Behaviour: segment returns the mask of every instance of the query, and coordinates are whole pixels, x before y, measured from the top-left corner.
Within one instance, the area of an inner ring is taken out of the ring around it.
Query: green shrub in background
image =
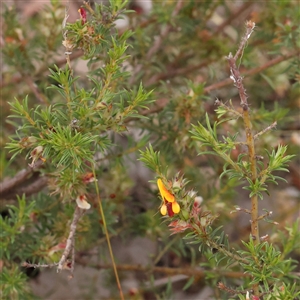
[[[110,240],[115,236],[122,236],[126,241],[138,235],[161,241],[152,265],[130,267],[145,272],[149,278],[158,271],[167,274],[186,274],[190,277],[183,289],[197,288],[205,277],[205,284],[211,287],[216,299],[297,299],[299,295],[299,265],[299,222],[290,223],[288,216],[299,212],[299,203],[288,209],[286,214],[272,216],[272,212],[284,199],[272,199],[272,208],[263,210],[265,194],[274,194],[274,184],[281,184],[280,179],[297,187],[298,141],[299,72],[298,68],[299,32],[297,3],[292,1],[249,3],[241,4],[223,1],[205,2],[183,1],[154,3],[150,14],[138,14],[131,10],[133,4],[111,0],[109,5],[82,3],[77,21],[68,22],[68,13],[58,1],[54,1],[36,17],[21,24],[16,10],[7,7],[3,13],[4,27],[2,101],[2,144],[1,167],[2,172],[1,263],[1,292],[4,299],[32,299],[22,267],[53,267],[73,274],[76,264],[80,264],[80,254],[89,254],[96,246],[100,253],[108,247],[119,292],[116,298],[143,299],[143,288],[131,295],[122,289],[119,275],[122,265],[116,264]],[[171,285],[163,289],[152,287],[153,298],[173,299]],[[251,222],[242,230],[234,230],[236,217],[241,214]],[[171,268],[161,257],[170,253],[181,258],[181,262]],[[240,186],[247,191],[246,203],[235,192]],[[115,25],[118,19],[128,20],[126,27],[117,29]],[[87,71],[82,73],[77,65],[78,59],[86,63]],[[142,161],[154,174],[147,175],[137,161]],[[218,25],[214,22],[221,16],[223,21]],[[147,179],[155,183],[144,187]],[[158,262],[166,268],[158,268]]]

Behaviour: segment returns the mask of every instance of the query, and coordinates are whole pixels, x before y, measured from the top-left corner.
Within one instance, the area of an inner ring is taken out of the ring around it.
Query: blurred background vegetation
[[[289,166],[289,173],[283,175],[287,181],[279,186],[270,186],[269,195],[260,203],[261,207],[274,211],[271,219],[279,223],[276,228],[272,223],[262,223],[261,235],[269,234],[271,241],[280,249],[287,233],[286,226],[290,227],[299,215],[299,192],[300,188],[299,165],[300,128],[299,49],[300,18],[299,1],[135,1],[127,4],[128,13],[116,22],[117,36],[130,29],[134,32],[128,40],[127,58],[122,67],[130,75],[120,79],[117,85],[129,90],[137,90],[141,81],[146,91],[154,90],[149,98],[156,100],[138,112],[147,118],[128,119],[124,132],[111,130],[107,132],[113,146],[94,158],[98,161],[97,176],[104,210],[119,270],[127,299],[228,299],[228,295],[220,292],[216,286],[218,281],[225,279],[229,286],[238,286],[241,274],[230,273],[218,275],[213,260],[198,252],[198,246],[187,244],[180,235],[170,236],[170,231],[157,212],[160,204],[157,187],[148,181],[154,177],[138,160],[140,151],[150,142],[161,154],[162,164],[168,167],[170,178],[180,171],[190,180],[189,187],[195,189],[203,199],[203,205],[215,214],[220,214],[217,224],[224,226],[233,244],[239,247],[240,241],[248,238],[250,225],[246,215],[230,214],[236,204],[249,209],[248,193],[240,188],[238,182],[218,179],[223,169],[223,162],[214,156],[205,155],[197,156],[199,151],[189,132],[192,124],[203,123],[207,111],[212,122],[216,119],[216,98],[239,107],[238,92],[232,82],[226,56],[237,49],[248,19],[258,24],[240,62],[254,123],[254,130],[260,131],[277,120],[277,128],[259,138],[256,152],[265,157],[264,149],[274,150],[279,144],[288,145],[288,154],[297,154]],[[66,202],[51,193],[56,187],[48,165],[33,171],[28,168],[28,156],[25,152],[11,160],[12,154],[5,147],[11,138],[17,138],[15,128],[7,117],[11,114],[9,102],[27,97],[29,109],[59,102],[59,94],[47,87],[56,83],[49,76],[55,65],[62,68],[66,65],[65,50],[62,44],[62,26],[67,6],[70,24],[80,19],[78,10],[83,3],[79,1],[67,3],[53,0],[46,3],[31,1],[4,1],[1,5],[2,12],[1,21],[1,137],[0,174],[2,183],[1,194],[1,215],[9,221],[2,223],[2,233],[0,267],[2,271],[2,294],[12,296],[6,299],[31,299],[38,296],[44,299],[58,299],[63,289],[58,281],[67,276],[46,270],[20,269],[21,262],[46,263],[57,262],[61,254],[58,245],[67,237],[75,202]],[[77,230],[75,285],[82,284],[77,291],[68,280],[64,285],[70,287],[73,299],[107,299],[118,298],[107,250],[96,202],[90,201],[92,208],[79,223]],[[96,73],[95,64],[88,63],[81,50],[75,49],[70,57],[75,76],[83,89],[90,89],[91,83],[87,75],[103,76]],[[224,123],[223,135],[239,133],[241,141],[244,135],[238,120]],[[291,253],[292,258],[300,260],[300,249]],[[97,62],[105,61],[106,53],[101,53]],[[11,186],[5,185],[6,180],[16,178]],[[247,151],[241,147],[233,155]],[[24,272],[37,279],[29,280]]]

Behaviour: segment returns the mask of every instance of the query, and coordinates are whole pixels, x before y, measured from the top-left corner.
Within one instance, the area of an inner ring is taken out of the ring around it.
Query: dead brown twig
[[[51,66],[55,65],[59,67],[65,65],[66,61],[66,58],[60,58],[53,62],[53,63],[42,66],[39,70],[38,69],[32,77],[35,78],[37,78],[42,74],[48,70]],[[0,88],[3,88],[10,85],[14,85],[19,83],[23,81],[24,79],[25,78],[21,75],[16,75],[16,76],[12,78],[8,81],[7,80],[3,80],[0,85]],[[70,59],[71,61],[76,59],[83,55],[83,53],[82,51],[78,51],[74,53],[73,52],[71,56],[70,54]]]
[[[254,4],[253,2],[247,2],[245,3],[235,11],[233,13],[230,17],[226,18],[226,20],[218,26],[215,32],[216,33],[218,34],[222,32],[226,26],[227,26],[233,22],[236,18],[240,17],[242,13]]]
[[[162,28],[160,35],[158,36],[154,42],[152,47],[149,50],[146,55],[146,60],[148,61],[152,58],[154,54],[158,52],[161,47],[163,41],[171,30],[172,26],[171,24],[167,24],[166,26]],[[174,19],[179,13],[183,6],[184,2],[183,0],[179,0],[176,5],[172,13],[172,19]],[[134,70],[130,81],[129,84],[132,85],[136,79],[136,75],[140,72],[143,66],[143,65],[139,64]]]
[[[255,27],[255,23],[251,21],[247,21],[245,34],[242,36],[240,44],[234,57],[231,52],[227,58],[229,63],[231,73],[230,78],[233,82],[239,93],[241,103],[243,120],[245,130],[246,134],[246,141],[248,148],[248,161],[250,165],[251,175],[251,181],[256,183],[257,177],[257,166],[255,149],[254,136],[252,128],[252,123],[251,119],[249,106],[248,101],[248,97],[243,82],[243,77],[241,76],[239,68],[236,63],[239,58],[241,58],[245,47],[250,37],[253,32]],[[258,198],[257,194],[251,196],[251,236],[255,245],[256,245],[260,242],[258,220]],[[259,296],[259,289],[257,283],[253,285],[254,296]]]
[[[57,272],[61,272],[60,271],[65,268],[68,269],[70,268],[66,265],[67,259],[71,251],[72,255],[72,257],[75,253],[75,234],[78,222],[81,217],[84,213],[84,210],[81,209],[77,206],[74,212],[72,223],[71,223],[69,235],[67,240],[65,249],[58,264],[57,268]],[[72,273],[74,269],[74,258],[73,256],[72,258],[71,269],[71,276],[73,277]]]
[[[12,178],[9,178],[5,179],[1,184],[0,182],[0,195],[7,193],[12,189],[20,185],[26,180],[27,180],[29,176],[30,176],[37,170],[42,166],[43,162],[41,161],[40,161],[35,164],[34,168],[28,167],[27,168],[20,171]]]
[[[264,70],[269,68],[279,63],[297,56],[299,54],[297,50],[284,54],[271,60],[263,65],[252,69],[247,71],[243,74],[241,75],[243,78],[257,74]],[[227,78],[219,82],[208,86],[204,88],[204,94],[207,94],[214,90],[215,90],[228,86],[232,84],[232,80],[229,78]],[[152,113],[156,113],[160,112],[163,108],[165,106],[159,106],[152,109],[143,111],[141,114],[145,116],[147,115],[151,115]],[[182,74],[189,70],[189,68],[193,68],[192,67],[188,67],[181,71],[180,70],[176,71],[178,75],[182,72]],[[203,64],[199,64],[198,67],[202,65]]]
[[[40,176],[40,174],[37,175],[39,175],[34,181],[27,185],[25,184],[28,182],[25,182],[24,186],[15,189],[11,192],[10,191],[9,195],[5,197],[8,198],[11,193],[14,198],[15,195],[21,195],[26,194],[24,195],[29,196],[37,193],[47,186],[48,178],[47,176]]]
[[[177,275],[197,276],[199,278],[205,278],[205,271],[199,268],[190,268],[192,267],[184,268],[175,268],[167,267],[149,266],[137,265],[127,264],[120,264],[116,266],[118,270],[127,271],[151,272],[156,273],[162,273],[170,276]],[[251,275],[245,273],[239,272],[220,272],[216,270],[216,273],[218,273],[222,276],[233,278],[248,277]],[[81,258],[76,258],[76,262],[83,265],[87,265],[94,268],[101,269],[111,269],[113,265],[109,264],[98,264],[94,265],[86,264],[85,260]]]
[[[297,56],[298,54],[299,56],[298,50],[296,50],[285,54],[273,59],[261,66],[257,67],[245,72],[242,76],[242,77],[246,77],[254,75],[277,64],[281,62]],[[205,93],[208,93],[214,90],[222,88],[232,84],[232,80],[229,78],[226,79],[206,87],[204,90]]]

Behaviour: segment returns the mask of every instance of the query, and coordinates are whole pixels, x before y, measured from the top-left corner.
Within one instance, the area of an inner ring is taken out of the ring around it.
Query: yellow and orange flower
[[[176,202],[175,197],[165,186],[160,178],[157,181],[157,183],[163,202],[160,208],[160,211],[162,215],[166,215],[168,213],[169,216],[172,217],[176,214],[180,212],[180,207],[178,203]]]

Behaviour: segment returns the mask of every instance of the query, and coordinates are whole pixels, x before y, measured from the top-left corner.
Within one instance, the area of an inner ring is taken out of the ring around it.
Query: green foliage
[[[252,274],[254,279],[252,280],[251,284],[253,284],[261,282],[263,285],[266,292],[269,292],[269,286],[271,286],[276,282],[282,280],[283,270],[283,263],[280,259],[281,252],[276,250],[273,246],[266,242],[255,246],[251,238],[249,243],[242,242],[248,251],[239,251],[239,254],[244,257],[251,257],[250,263],[248,265],[244,265],[245,272]]]
[[[251,299],[258,295],[264,299],[297,299],[299,295],[297,260],[299,256],[299,221],[291,223],[290,218],[299,207],[297,203],[287,212],[281,212],[281,202],[289,201],[285,195],[280,202],[274,194],[279,183],[296,185],[295,174],[299,142],[296,130],[299,104],[299,61],[297,57],[299,28],[297,4],[292,1],[258,2],[251,14],[258,24],[237,61],[248,95],[248,105],[240,106],[240,90],[232,88],[224,56],[237,50],[244,35],[243,11],[253,9],[251,2],[241,4],[241,13],[236,14],[236,2],[208,1],[199,5],[193,1],[176,1],[154,2],[150,14],[137,14],[128,1],[110,0],[107,5],[83,3],[76,20],[69,20],[64,6],[56,0],[33,17],[22,21],[17,9],[7,8],[3,10],[4,42],[2,49],[4,68],[1,90],[1,115],[3,134],[0,143],[3,148],[1,155],[1,178],[10,177],[11,181],[4,180],[0,221],[1,254],[1,296],[8,299],[32,299],[28,283],[19,266],[25,262],[52,266],[60,261],[71,227],[72,217],[81,198],[85,199],[92,206],[78,222],[76,230],[76,250],[83,254],[98,250],[99,257],[103,255],[104,243],[110,237],[118,236],[127,244],[137,236],[155,241],[156,253],[151,253],[149,266],[134,266],[143,269],[156,299],[171,299],[176,292],[170,278],[162,289],[156,286],[156,271],[172,275],[187,272],[188,278],[181,288],[190,292],[200,287],[199,278],[203,278],[217,299]],[[244,214],[250,219],[251,234],[233,213]],[[116,28],[116,20],[129,21],[126,28]],[[152,172],[149,176],[140,166],[140,161]],[[107,285],[115,291],[115,285],[108,281]],[[268,204],[265,194],[273,196]],[[142,287],[137,297],[144,297]],[[269,217],[274,209],[274,220]]]
[[[1,259],[5,259],[9,260],[14,259],[16,254],[11,251],[11,244],[17,243],[16,238],[20,243],[20,235],[22,235],[22,232],[27,225],[30,221],[30,215],[32,211],[35,204],[36,203],[32,202],[27,206],[26,203],[25,196],[21,197],[23,198],[18,198],[18,207],[11,205],[12,206],[7,206],[8,212],[9,217],[4,218],[0,216],[1,238]]]
[[[159,174],[163,173],[161,171],[160,154],[159,152],[155,152],[151,144],[150,144],[148,148],[147,147],[145,151],[140,151],[141,157],[140,155],[140,159],[148,168],[157,173]]]
[[[14,268],[8,268],[4,267],[1,272],[0,276],[1,292],[1,296],[5,299],[20,299],[20,295],[22,295],[22,299],[27,300],[34,299],[34,298],[31,292],[28,284],[27,281],[26,275],[20,272],[17,266],[12,267]]]
[[[285,167],[290,160],[295,156],[293,155],[286,155],[287,146],[278,145],[277,151],[273,150],[270,154],[266,148],[265,150],[269,159],[268,163],[266,167],[262,164],[257,164],[257,170],[259,173],[258,178],[253,182],[251,175],[250,164],[245,161],[245,154],[240,154],[236,163],[232,160],[230,154],[240,143],[236,142],[239,133],[237,133],[233,136],[229,135],[226,137],[223,136],[223,142],[219,142],[217,134],[217,127],[220,123],[215,122],[214,126],[212,127],[206,113],[206,121],[207,129],[199,122],[197,126],[193,125],[193,129],[191,132],[193,140],[194,139],[201,142],[201,147],[210,147],[213,151],[208,150],[199,152],[199,154],[210,154],[217,155],[225,160],[224,170],[220,177],[227,175],[229,180],[236,177],[239,179],[246,179],[250,186],[244,186],[243,188],[250,191],[249,198],[257,194],[262,200],[263,196],[262,192],[267,192],[266,182],[271,182],[277,184],[277,180],[285,180],[284,178],[271,174],[275,171],[283,171],[288,172],[288,169]],[[224,113],[224,106],[218,116],[222,116]],[[228,166],[232,167],[229,170]],[[228,111],[231,112],[232,108]]]

